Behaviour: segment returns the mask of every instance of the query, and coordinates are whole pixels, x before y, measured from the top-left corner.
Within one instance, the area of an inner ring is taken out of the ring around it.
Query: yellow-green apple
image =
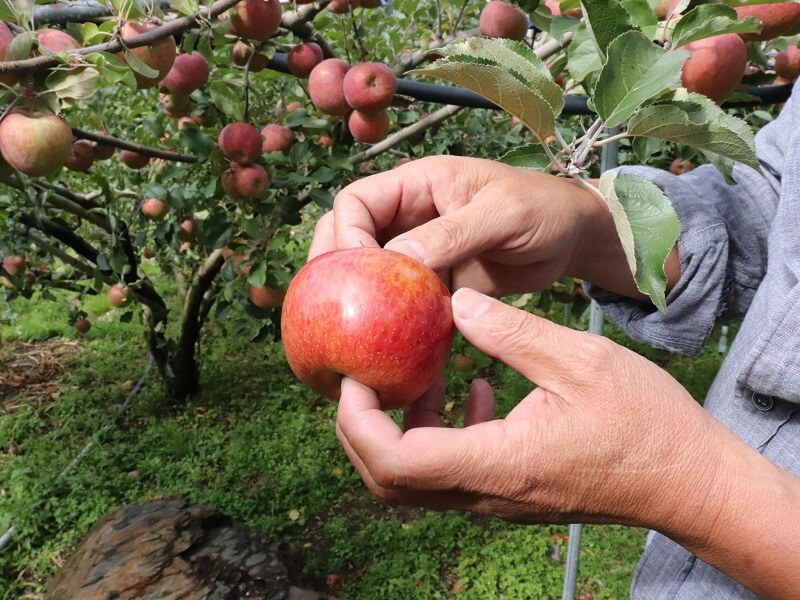
[[[15,277],[24,273],[27,263],[23,257],[16,255],[12,255],[4,258],[2,262],[3,268],[7,273]]]
[[[151,44],[130,49],[129,51],[151,68],[158,72],[154,77],[147,77],[135,71],[133,72],[138,87],[142,89],[156,86],[169,72],[175,60],[177,49],[175,39],[171,36],[166,36]],[[155,23],[128,21],[121,27],[120,32],[123,38],[128,38],[144,34],[159,26]],[[124,53],[120,56],[124,61]]]
[[[282,303],[286,294],[286,289],[282,288],[275,288],[266,285],[259,287],[248,285],[247,288],[248,297],[252,304],[263,310],[268,310],[280,306]]]
[[[287,55],[287,63],[290,72],[297,77],[304,78],[308,77],[315,66],[321,62],[324,58],[323,52],[320,46],[314,42],[307,42],[296,45],[292,48]]]
[[[187,96],[207,83],[210,74],[208,62],[203,55],[198,52],[177,55],[170,70],[160,83],[160,87],[174,95]]]
[[[777,75],[785,80],[792,81],[796,80],[800,74],[800,49],[795,45],[789,45],[786,50],[778,53],[775,58],[774,68]]]
[[[115,284],[110,288],[108,296],[110,303],[114,306],[120,308],[127,306],[131,302],[130,289],[126,286]]]
[[[493,0],[484,6],[480,14],[479,23],[480,33],[485,36],[518,40],[524,39],[527,33],[529,25],[528,16],[518,8],[499,0]]]
[[[309,76],[309,94],[313,104],[322,112],[335,116],[342,116],[350,112],[350,107],[345,98],[343,88],[344,77],[351,66],[343,60],[335,58],[331,58],[322,61],[312,70]]]
[[[76,140],[72,145],[70,154],[67,159],[64,166],[69,170],[81,172],[88,172],[93,164],[95,157],[93,143],[87,140]]]
[[[169,209],[166,203],[157,198],[147,198],[142,203],[140,210],[143,216],[152,220],[159,220],[164,218],[168,212]]]
[[[355,248],[328,252],[307,263],[296,275],[289,286],[282,310],[282,337],[288,363],[298,378],[314,390],[332,400],[339,400],[341,376],[348,376],[377,391],[384,409],[401,407],[420,397],[442,373],[450,352],[454,331],[449,291],[434,272],[417,260],[389,250],[374,248]]]
[[[800,3],[794,2],[777,2],[779,3],[760,4],[736,7],[737,16],[741,19],[747,17],[754,17],[761,22],[761,33],[752,33],[742,34],[742,38],[748,41],[762,41],[800,33]]]
[[[150,157],[143,155],[131,150],[125,149],[120,150],[120,160],[129,168],[138,170],[146,167],[150,161]]]
[[[256,199],[263,198],[269,189],[270,181],[269,175],[261,165],[257,164],[242,165],[233,161],[227,170],[222,175],[221,179],[223,188],[227,194],[235,198],[252,199]]]
[[[249,164],[255,162],[262,153],[262,139],[261,134],[258,129],[247,123],[241,121],[228,124],[221,130],[218,139],[218,146],[225,156],[231,160],[243,164]]]
[[[364,112],[372,112],[384,110],[390,106],[397,87],[396,78],[393,71],[383,63],[371,62],[354,64],[346,73],[343,80],[343,92],[346,100],[351,108]]]
[[[64,120],[53,114],[37,114],[13,110],[0,123],[0,152],[8,164],[16,170],[34,177],[49,175],[62,167],[66,162],[72,150],[73,137],[71,128]]]
[[[295,141],[295,136],[290,128],[276,123],[271,123],[262,128],[261,133],[263,140],[262,151],[266,153],[273,152],[280,152],[284,154],[288,153]]]
[[[348,127],[355,140],[363,142],[373,144],[381,141],[386,138],[390,128],[390,120],[387,111],[383,110],[376,112],[369,112],[353,111],[348,120]]]
[[[681,47],[692,54],[682,67],[681,81],[683,86],[692,92],[697,92],[705,95],[719,104],[736,90],[743,77],[747,63],[747,46],[738,34],[722,34],[691,42]]]
[[[231,32],[235,35],[255,41],[265,41],[274,35],[280,26],[282,15],[282,9],[279,0],[242,0],[234,6],[234,12],[230,18]]]

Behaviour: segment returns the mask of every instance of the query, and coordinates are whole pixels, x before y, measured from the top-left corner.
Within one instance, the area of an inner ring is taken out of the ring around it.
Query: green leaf
[[[549,167],[551,163],[550,159],[540,144],[531,144],[513,149],[500,158],[499,161],[512,166],[540,171],[542,171]]]
[[[219,80],[215,80],[207,87],[212,100],[216,107],[225,114],[238,119],[243,115],[243,106],[242,97],[238,85],[227,81]]]
[[[620,0],[621,4],[630,17],[631,24],[642,29],[657,25],[658,21],[653,8],[647,0]]]
[[[655,44],[639,31],[630,31],[618,37],[608,48],[608,58],[599,76],[594,92],[594,104],[598,114],[604,119],[606,127],[614,127],[620,125],[645,103],[680,85],[681,68],[684,61],[689,57],[689,53],[684,51],[667,51]]]
[[[196,0],[170,0],[169,3],[172,7],[180,13],[184,15],[190,15],[195,13],[198,9],[198,4]]]
[[[714,103],[702,95],[678,92],[674,100],[646,107],[633,116],[628,123],[627,134],[661,139],[683,144],[714,153],[750,166],[756,170],[760,169],[756,153],[753,133],[746,122],[725,112]]]
[[[678,20],[672,33],[673,47],[679,47],[696,40],[727,33],[752,33],[759,32],[761,27],[760,23],[757,19],[751,18],[739,20],[734,9],[717,4],[712,5],[701,5],[689,11]]]
[[[146,78],[151,79],[158,77],[159,71],[149,66],[140,58],[130,51],[126,49],[124,53],[126,63],[128,64],[131,69]]]
[[[618,176],[614,170],[605,172],[600,180],[600,190],[609,207],[630,268],[639,290],[650,297],[654,305],[662,312],[666,312],[666,300],[665,295],[667,282],[664,265],[678,238],[680,231],[680,223],[669,198],[654,184],[640,177],[632,175]]]
[[[100,74],[98,70],[92,67],[80,67],[82,68],[72,69],[67,71],[61,70],[56,70],[50,73],[45,81],[45,85],[48,91],[52,92],[60,99],[75,99],[79,100],[88,98],[94,95],[97,89],[100,78]]]
[[[17,22],[17,15],[13,3],[8,0],[0,0],[0,20],[7,22]]]
[[[611,42],[624,33],[636,28],[631,24],[629,14],[618,0],[582,0],[581,4],[584,12],[584,18],[590,33],[602,55],[605,56],[607,49]]]
[[[568,54],[568,69],[573,78],[579,81],[584,81],[593,73],[600,71],[603,65],[602,61],[595,44],[586,27],[583,25],[577,29],[574,37],[567,50]]]

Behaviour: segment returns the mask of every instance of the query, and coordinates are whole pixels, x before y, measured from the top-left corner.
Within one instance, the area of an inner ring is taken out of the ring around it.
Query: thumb
[[[467,340],[482,351],[502,361],[539,386],[554,391],[576,386],[588,388],[610,369],[614,345],[604,338],[589,333],[572,330],[508,305],[468,288],[461,288],[455,292],[452,298],[453,315],[457,327]]]

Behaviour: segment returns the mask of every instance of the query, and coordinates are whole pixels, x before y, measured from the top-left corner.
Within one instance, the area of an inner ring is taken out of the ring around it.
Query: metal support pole
[[[562,600],[574,600],[576,593],[579,568],[580,546],[582,534],[582,524],[570,524],[568,532],[568,543],[562,596]],[[615,168],[619,165],[618,154],[619,147],[618,142],[613,142],[603,146],[601,156],[601,172]],[[603,335],[604,316],[597,302],[592,301],[589,310],[589,332],[598,335]],[[607,135],[614,135],[620,132],[618,128],[607,130]]]

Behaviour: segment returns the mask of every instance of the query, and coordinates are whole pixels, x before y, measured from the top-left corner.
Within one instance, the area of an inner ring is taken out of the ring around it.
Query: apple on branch
[[[355,248],[328,252],[307,263],[296,275],[289,286],[282,310],[282,337],[289,365],[300,380],[317,392],[334,401],[339,399],[342,375],[348,376],[377,391],[384,409],[401,407],[419,398],[442,373],[452,345],[454,328],[449,291],[435,273],[418,261],[393,251],[376,248]]]
[[[527,15],[516,7],[499,0],[492,0],[480,11],[479,26],[481,35],[498,38],[504,38],[516,40],[523,40],[527,34],[529,26],[529,20]]]
[[[0,123],[0,152],[7,163],[16,170],[33,177],[45,176],[54,173],[66,163],[72,151],[73,137],[71,128],[63,119],[53,114],[37,114],[14,109]]]

